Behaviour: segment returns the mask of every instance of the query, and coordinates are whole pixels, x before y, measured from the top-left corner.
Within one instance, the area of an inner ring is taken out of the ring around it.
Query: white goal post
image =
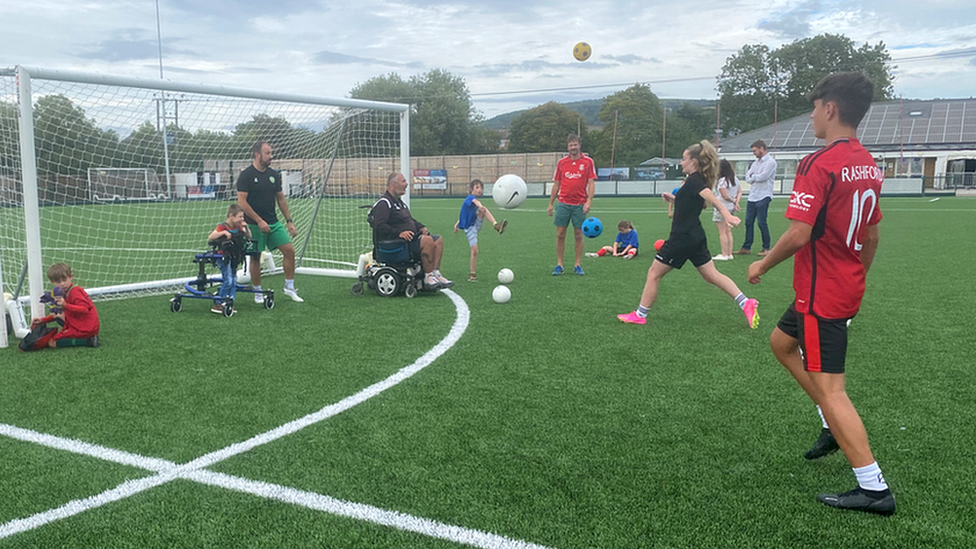
[[[283,188],[299,234],[294,240],[298,274],[356,277],[360,254],[371,248],[371,235],[362,206],[370,205],[385,191],[387,174],[398,171],[409,175],[409,105],[159,80],[92,74],[18,66],[14,69],[0,69],[0,283],[9,294],[27,264],[26,286],[20,290],[22,304],[29,300],[32,317],[44,315],[40,298],[48,284],[44,271],[55,262],[69,263],[79,284],[96,299],[166,293],[195,278],[194,254],[206,250],[206,236],[226,216],[227,206],[236,200],[236,178],[251,161],[250,147],[257,141],[270,142],[275,154],[272,168],[282,172]]]

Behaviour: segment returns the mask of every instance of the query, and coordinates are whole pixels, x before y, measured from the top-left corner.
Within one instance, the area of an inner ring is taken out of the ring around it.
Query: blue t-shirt
[[[477,197],[471,194],[466,197],[463,203],[460,211],[458,228],[464,230],[474,225],[477,218],[478,208],[474,203]]]
[[[622,250],[629,245],[635,248],[638,248],[638,236],[636,230],[633,229],[628,233],[619,232],[616,238],[618,245],[617,249]]]

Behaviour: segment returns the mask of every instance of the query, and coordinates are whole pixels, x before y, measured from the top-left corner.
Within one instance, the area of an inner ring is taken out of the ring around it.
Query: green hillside
[[[598,118],[598,114],[603,98],[563,103],[566,107],[582,114],[588,127],[599,127],[603,125]],[[507,129],[514,118],[529,109],[523,109],[498,115],[484,122],[485,127],[496,130]],[[684,102],[700,108],[714,107],[715,100],[689,99],[664,98],[660,99],[664,106],[671,110],[678,109]]]

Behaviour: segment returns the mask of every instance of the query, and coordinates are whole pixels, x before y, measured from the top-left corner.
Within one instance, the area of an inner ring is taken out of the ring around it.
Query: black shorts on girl
[[[792,302],[776,326],[787,335],[799,341],[805,371],[841,374],[845,372],[848,327],[846,319],[822,319],[810,314],[798,313]]]
[[[657,260],[675,269],[680,269],[686,261],[690,260],[695,267],[698,268],[712,260],[710,252],[707,246],[707,239],[704,237],[698,240],[686,240],[679,237],[672,237],[667,240],[655,256]]]

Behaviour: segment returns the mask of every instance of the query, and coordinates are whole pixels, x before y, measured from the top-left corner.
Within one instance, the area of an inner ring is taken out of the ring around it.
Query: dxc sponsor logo
[[[797,191],[793,191],[791,196],[790,203],[793,206],[799,207],[805,210],[807,210],[812,207],[809,201],[815,198],[814,195]]]

